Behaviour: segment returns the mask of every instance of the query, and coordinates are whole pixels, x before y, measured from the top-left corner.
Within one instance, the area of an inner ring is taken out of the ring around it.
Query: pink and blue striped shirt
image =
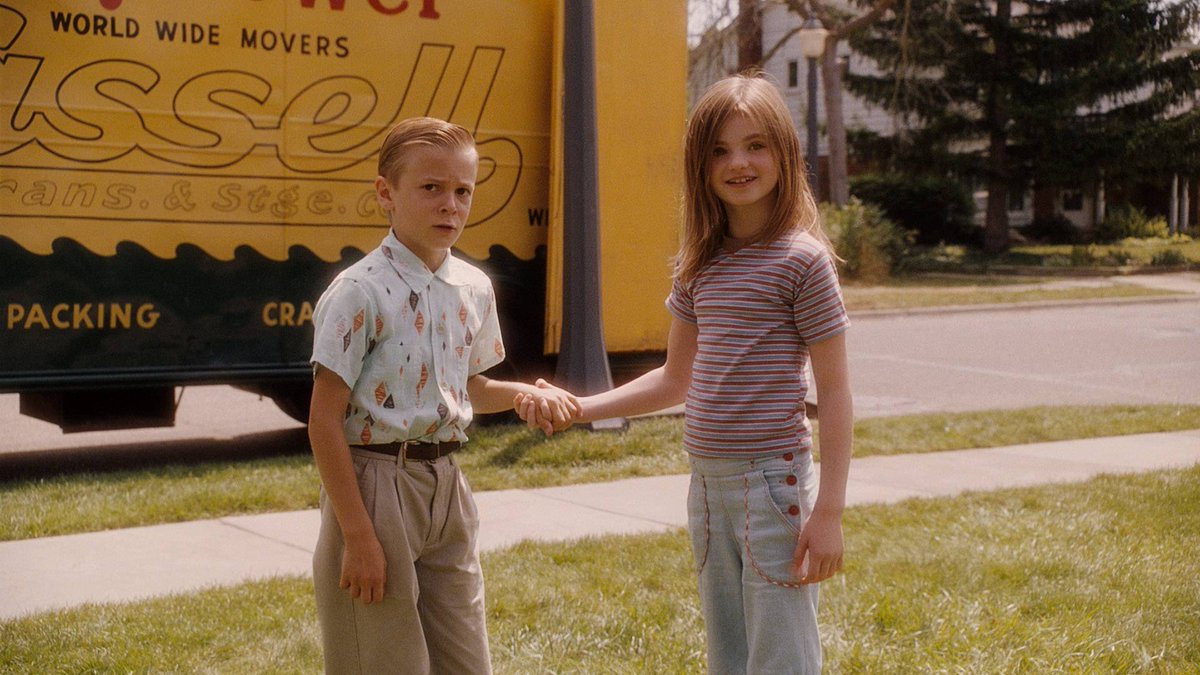
[[[722,251],[687,286],[676,282],[667,301],[668,310],[677,318],[698,326],[698,342],[686,404],[684,444],[690,454],[705,457],[759,458],[812,449],[811,428],[803,407],[808,385],[805,375],[809,345],[845,332],[849,324],[834,263],[829,251],[808,233],[796,231],[773,241],[751,244],[733,252]]]

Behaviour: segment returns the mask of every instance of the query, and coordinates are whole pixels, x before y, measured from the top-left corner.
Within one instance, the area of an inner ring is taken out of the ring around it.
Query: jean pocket
[[[766,470],[745,475],[745,506],[746,510],[745,533],[746,552],[752,567],[762,579],[776,585],[791,587],[798,587],[792,570],[793,558],[806,515],[797,481],[788,480],[794,475],[791,469]]]
[[[707,561],[710,533],[709,526],[709,512],[707,494],[707,487],[703,476],[693,473],[691,477],[687,499],[688,531],[693,553],[696,574],[700,575]]]

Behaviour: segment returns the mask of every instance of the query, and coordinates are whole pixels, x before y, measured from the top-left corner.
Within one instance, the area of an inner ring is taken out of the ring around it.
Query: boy
[[[308,431],[322,485],[322,524],[314,559],[314,582],[327,672],[490,673],[482,578],[476,543],[478,518],[471,492],[451,453],[467,439],[464,431],[474,412],[494,412],[510,408],[517,393],[537,394],[545,432],[567,425],[578,407],[566,392],[489,379],[480,374],[504,359],[493,290],[485,274],[448,254],[467,223],[479,159],[472,136],[464,127],[431,118],[414,118],[397,123],[382,144],[375,187],[378,201],[391,226],[380,247],[340,274],[323,294],[315,311],[314,386]]]

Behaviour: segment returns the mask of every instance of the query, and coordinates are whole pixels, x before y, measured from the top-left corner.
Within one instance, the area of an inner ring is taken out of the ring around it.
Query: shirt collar
[[[463,273],[463,264],[455,258],[452,252],[448,253],[439,268],[431,272],[424,262],[395,236],[390,229],[381,246],[383,253],[400,276],[413,288],[426,288],[434,276],[451,285],[459,286],[468,285],[469,281]]]

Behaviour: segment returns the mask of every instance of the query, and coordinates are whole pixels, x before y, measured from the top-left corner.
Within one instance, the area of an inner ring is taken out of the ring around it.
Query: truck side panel
[[[313,304],[333,275],[376,245],[386,231],[372,188],[378,143],[392,124],[405,117],[430,113],[474,130],[479,142],[482,176],[470,224],[457,249],[498,278],[498,292],[524,320],[508,325],[516,338],[533,317],[535,342],[526,350],[541,356],[547,190],[552,1],[480,2],[349,0],[216,0],[204,3],[153,3],[112,0],[5,0],[0,3],[0,329],[0,390],[122,383],[257,382],[283,376],[306,377]]]

